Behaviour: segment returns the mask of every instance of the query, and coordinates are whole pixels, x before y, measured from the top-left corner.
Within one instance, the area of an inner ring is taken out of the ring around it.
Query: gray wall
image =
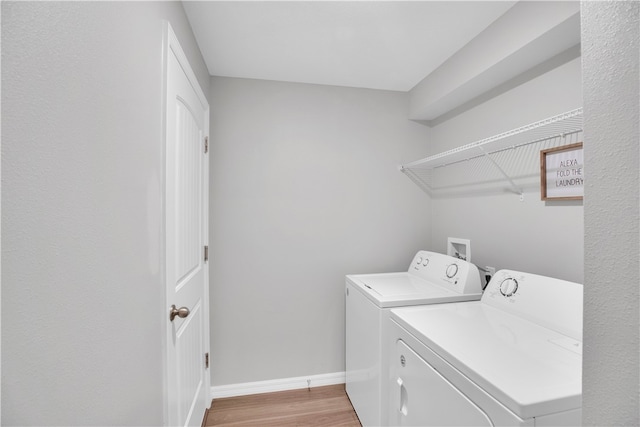
[[[62,2],[2,3],[2,425],[161,425],[163,421],[163,383],[164,291],[162,283],[162,129],[161,118],[163,18],[170,20],[207,94],[209,77],[180,3],[170,2]]]
[[[433,250],[446,251],[447,237],[470,238],[472,261],[478,265],[520,270],[583,283],[583,202],[544,202],[540,200],[540,186],[538,165],[534,163],[533,174],[528,178],[519,178],[517,183],[524,183],[524,202],[517,195],[505,191],[509,184],[484,188],[488,193],[462,189],[462,196],[437,198],[433,203]],[[433,128],[430,150],[435,154],[574,109],[582,106],[580,58],[576,58],[524,83],[517,79],[518,85],[503,93]],[[510,164],[538,158],[538,151],[519,149],[503,158],[505,170],[513,169]],[[487,162],[480,166],[463,165],[457,170],[458,174],[473,170],[478,172],[474,179],[483,179],[495,169]],[[457,176],[449,176],[453,181]]]
[[[408,120],[407,94],[359,89],[214,77],[211,86],[211,237],[212,382],[213,386],[339,372],[344,371],[344,278],[346,274],[406,270],[415,251],[430,244],[429,198],[398,170],[397,165],[425,156],[428,128]]]
[[[583,389],[583,421],[585,425],[640,425],[640,352],[639,291],[640,275],[638,264],[640,257],[639,161],[640,121],[640,2],[591,2],[582,2],[582,22],[585,128],[585,163],[589,169],[588,185],[585,190],[585,267]]]

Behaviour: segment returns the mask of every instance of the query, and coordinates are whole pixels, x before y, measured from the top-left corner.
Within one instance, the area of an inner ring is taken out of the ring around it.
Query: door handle
[[[407,403],[408,398],[406,388],[405,388],[403,380],[401,378],[397,378],[397,383],[399,387],[400,395],[400,401],[399,412],[401,412],[405,417],[407,414]]]
[[[176,316],[181,318],[185,318],[190,315],[190,310],[186,307],[182,307],[178,309],[175,305],[171,305],[170,316],[169,315],[170,321],[174,320]]]

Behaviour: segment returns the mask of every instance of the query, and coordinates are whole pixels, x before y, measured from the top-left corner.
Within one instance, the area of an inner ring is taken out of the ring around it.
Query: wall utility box
[[[455,238],[449,237],[447,247],[447,255],[455,257],[466,261],[471,263],[470,239],[465,239]]]

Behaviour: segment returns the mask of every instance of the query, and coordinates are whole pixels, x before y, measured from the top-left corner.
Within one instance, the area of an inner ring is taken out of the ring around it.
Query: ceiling
[[[409,91],[456,52],[469,42],[512,6],[514,1],[318,1],[183,1],[185,10],[211,75],[401,91]]]

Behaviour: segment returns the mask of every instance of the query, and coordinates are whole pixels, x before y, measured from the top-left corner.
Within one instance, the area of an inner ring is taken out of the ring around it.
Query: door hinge
[[[209,250],[208,245],[206,246],[204,246],[204,260],[206,263],[209,259]]]
[[[205,353],[205,368],[209,368],[209,353],[207,353],[209,352]]]
[[[208,136],[205,136],[204,141],[204,153],[208,153],[209,147],[209,145]]]

